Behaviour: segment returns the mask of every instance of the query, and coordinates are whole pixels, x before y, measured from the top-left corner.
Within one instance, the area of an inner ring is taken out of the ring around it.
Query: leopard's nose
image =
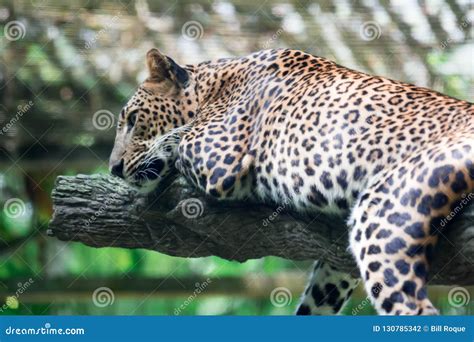
[[[124,177],[123,171],[124,167],[124,161],[122,158],[119,163],[116,164],[111,166],[110,170],[111,174],[121,178],[123,179]]]

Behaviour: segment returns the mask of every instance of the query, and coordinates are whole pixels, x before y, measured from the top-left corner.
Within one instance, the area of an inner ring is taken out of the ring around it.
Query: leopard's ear
[[[148,69],[150,75],[148,80],[151,81],[159,82],[163,81],[169,77],[169,73],[168,71],[170,67],[169,62],[166,56],[162,55],[158,49],[154,48],[147,52],[146,57],[146,61]]]
[[[177,64],[170,58],[164,55],[157,49],[153,48],[147,52],[146,59],[147,66],[149,71],[149,78],[144,82],[153,83],[158,83],[162,82],[171,81],[175,86],[179,87],[183,87],[187,85],[189,78],[189,76],[186,70]]]

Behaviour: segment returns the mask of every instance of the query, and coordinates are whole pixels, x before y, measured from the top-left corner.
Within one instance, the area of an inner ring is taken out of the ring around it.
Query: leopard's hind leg
[[[345,272],[341,272],[324,262],[320,261],[316,261],[309,281],[301,300],[296,313],[298,315],[331,315],[338,314],[347,302],[355,288],[359,284],[359,279],[353,277]]]
[[[436,143],[425,147],[415,154],[381,175],[360,197],[352,213],[349,223],[351,227],[350,242],[351,249],[357,261],[367,291],[379,314],[438,314],[427,296],[426,285],[429,265],[432,258],[435,244],[442,231],[444,219],[461,201],[474,191],[474,140],[471,133],[456,137],[445,137]]]

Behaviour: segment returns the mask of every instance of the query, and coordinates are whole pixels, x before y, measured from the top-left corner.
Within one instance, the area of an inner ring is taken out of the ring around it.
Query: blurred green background
[[[116,114],[145,76],[144,54],[152,47],[157,47],[183,64],[221,57],[243,55],[256,50],[277,47],[291,47],[329,58],[348,67],[426,86],[459,98],[474,101],[474,46],[472,24],[474,17],[473,2],[468,0],[396,1],[383,0],[279,1],[243,1],[187,0],[183,1],[17,0],[0,3],[0,314],[172,314],[188,315],[225,314],[240,315],[293,314],[312,262],[298,262],[270,257],[238,264],[213,257],[197,259],[176,258],[149,251],[112,248],[96,249],[77,243],[63,243],[45,235],[52,212],[50,194],[57,175],[107,172],[107,159],[112,147],[114,133],[113,122],[102,127],[93,124],[92,116],[100,110]],[[472,288],[463,289],[469,298],[463,305],[454,304],[448,293],[455,287],[430,287],[431,297],[443,314],[472,314],[474,310],[474,292]],[[374,314],[363,292],[360,288],[345,310],[346,314]],[[282,304],[271,296],[283,288],[284,299]]]

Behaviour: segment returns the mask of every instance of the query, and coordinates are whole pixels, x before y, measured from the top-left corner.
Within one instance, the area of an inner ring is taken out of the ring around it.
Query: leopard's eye
[[[129,131],[132,129],[136,122],[137,112],[137,110],[130,112],[127,119],[127,127]]]

